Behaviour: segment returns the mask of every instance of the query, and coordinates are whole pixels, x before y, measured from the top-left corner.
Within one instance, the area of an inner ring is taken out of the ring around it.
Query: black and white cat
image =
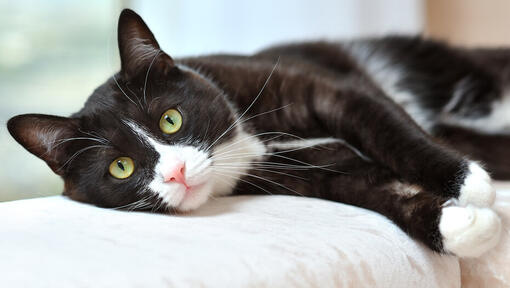
[[[210,198],[220,195],[260,193],[298,195],[322,198],[354,205],[377,211],[392,220],[411,236],[423,242],[435,251],[465,256],[479,256],[498,243],[501,226],[499,218],[490,208],[495,198],[490,177],[478,160],[497,178],[510,180],[510,95],[507,91],[510,73],[510,50],[471,50],[451,47],[444,44],[419,38],[394,37],[339,43],[316,42],[275,47],[251,56],[219,55],[175,60],[161,50],[153,35],[140,17],[132,11],[124,10],[119,18],[118,37],[122,69],[94,91],[81,110],[68,118],[35,114],[19,115],[8,121],[8,128],[13,137],[29,151],[44,160],[65,182],[64,194],[73,199],[104,207],[161,211],[186,211],[196,209]]]

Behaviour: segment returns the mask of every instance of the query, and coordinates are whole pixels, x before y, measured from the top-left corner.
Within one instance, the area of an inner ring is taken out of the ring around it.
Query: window
[[[61,193],[63,189],[61,180],[47,167],[45,163],[27,152],[11,138],[5,124],[10,117],[24,113],[38,113],[68,116],[79,109],[95,87],[107,79],[119,66],[116,53],[116,20],[121,6],[115,1],[55,1],[3,1],[0,5],[1,16],[0,22],[0,114],[2,125],[0,125],[0,158],[2,162],[0,166],[0,201],[56,194]]]

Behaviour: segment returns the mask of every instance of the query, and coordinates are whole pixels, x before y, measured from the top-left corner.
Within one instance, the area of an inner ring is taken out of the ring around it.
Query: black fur
[[[251,133],[277,131],[305,138],[332,137],[344,139],[367,157],[361,157],[343,145],[331,144],[317,148],[286,152],[267,157],[265,161],[293,165],[300,161],[321,167],[300,170],[284,168],[275,173],[255,169],[238,181],[234,194],[272,193],[317,197],[346,203],[374,210],[390,218],[405,231],[438,252],[443,250],[438,224],[442,206],[448,199],[459,196],[459,190],[467,172],[468,160],[462,152],[484,161],[498,178],[510,179],[510,167],[503,159],[509,159],[509,136],[487,136],[477,132],[474,143],[465,129],[440,130],[440,116],[456,91],[463,93],[460,101],[449,112],[465,117],[483,117],[490,113],[492,102],[502,96],[501,78],[496,76],[498,69],[486,67],[492,51],[456,49],[438,42],[417,38],[394,37],[360,41],[407,72],[397,85],[414,94],[421,107],[437,116],[431,133],[443,139],[438,139],[426,132],[371,79],[340,43],[315,42],[274,47],[252,56],[218,55],[174,60],[162,51],[151,32],[134,12],[125,9],[119,20],[119,46],[122,70],[96,89],[80,111],[68,118],[40,115],[23,115],[12,118],[8,124],[9,131],[17,141],[46,162],[66,183],[64,194],[74,199],[106,207],[124,206],[147,196],[153,208],[159,206],[161,200],[146,187],[151,178],[157,157],[156,151],[139,142],[121,119],[128,119],[144,127],[164,143],[207,147],[236,120],[231,105],[244,112],[261,91],[260,96],[244,117],[248,118],[275,109],[272,113],[252,119],[244,124]],[[162,112],[176,106],[188,125],[174,135],[161,135],[157,124]],[[130,154],[138,167],[129,179],[119,180],[108,175],[108,166],[114,158]],[[206,75],[212,83],[178,66],[186,65]],[[413,195],[401,193],[399,184],[421,192]],[[478,142],[502,155],[489,157],[492,152],[477,148]],[[233,129],[214,146],[230,139],[236,134]],[[268,140],[272,135],[264,135],[260,140]],[[72,137],[81,139],[70,141],[61,141]]]

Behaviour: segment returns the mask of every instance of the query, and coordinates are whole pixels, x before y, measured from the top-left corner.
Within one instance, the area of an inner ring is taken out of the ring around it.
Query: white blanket
[[[498,192],[494,208],[501,217],[503,224],[503,232],[499,245],[488,252],[478,259],[461,259],[462,285],[463,288],[476,288],[480,287],[501,288],[505,288],[510,287],[510,198],[510,182],[501,182],[496,185]]]
[[[176,216],[108,210],[74,202],[62,196],[0,203],[0,287],[250,287],[460,287],[460,275],[458,259],[448,256],[440,256],[413,241],[387,219],[373,212],[337,203],[315,199],[283,196],[226,197],[214,200],[194,213]]]

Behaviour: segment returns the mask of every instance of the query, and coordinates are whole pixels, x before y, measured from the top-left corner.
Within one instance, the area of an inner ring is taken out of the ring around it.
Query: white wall
[[[379,35],[389,33],[420,33],[424,25],[423,0],[320,0],[308,1],[272,0],[244,1],[240,0],[166,1],[147,1],[135,0],[128,3],[143,17],[155,34],[163,49],[173,56],[180,56],[219,52],[250,53],[274,43],[309,39],[339,39],[370,35]]]

